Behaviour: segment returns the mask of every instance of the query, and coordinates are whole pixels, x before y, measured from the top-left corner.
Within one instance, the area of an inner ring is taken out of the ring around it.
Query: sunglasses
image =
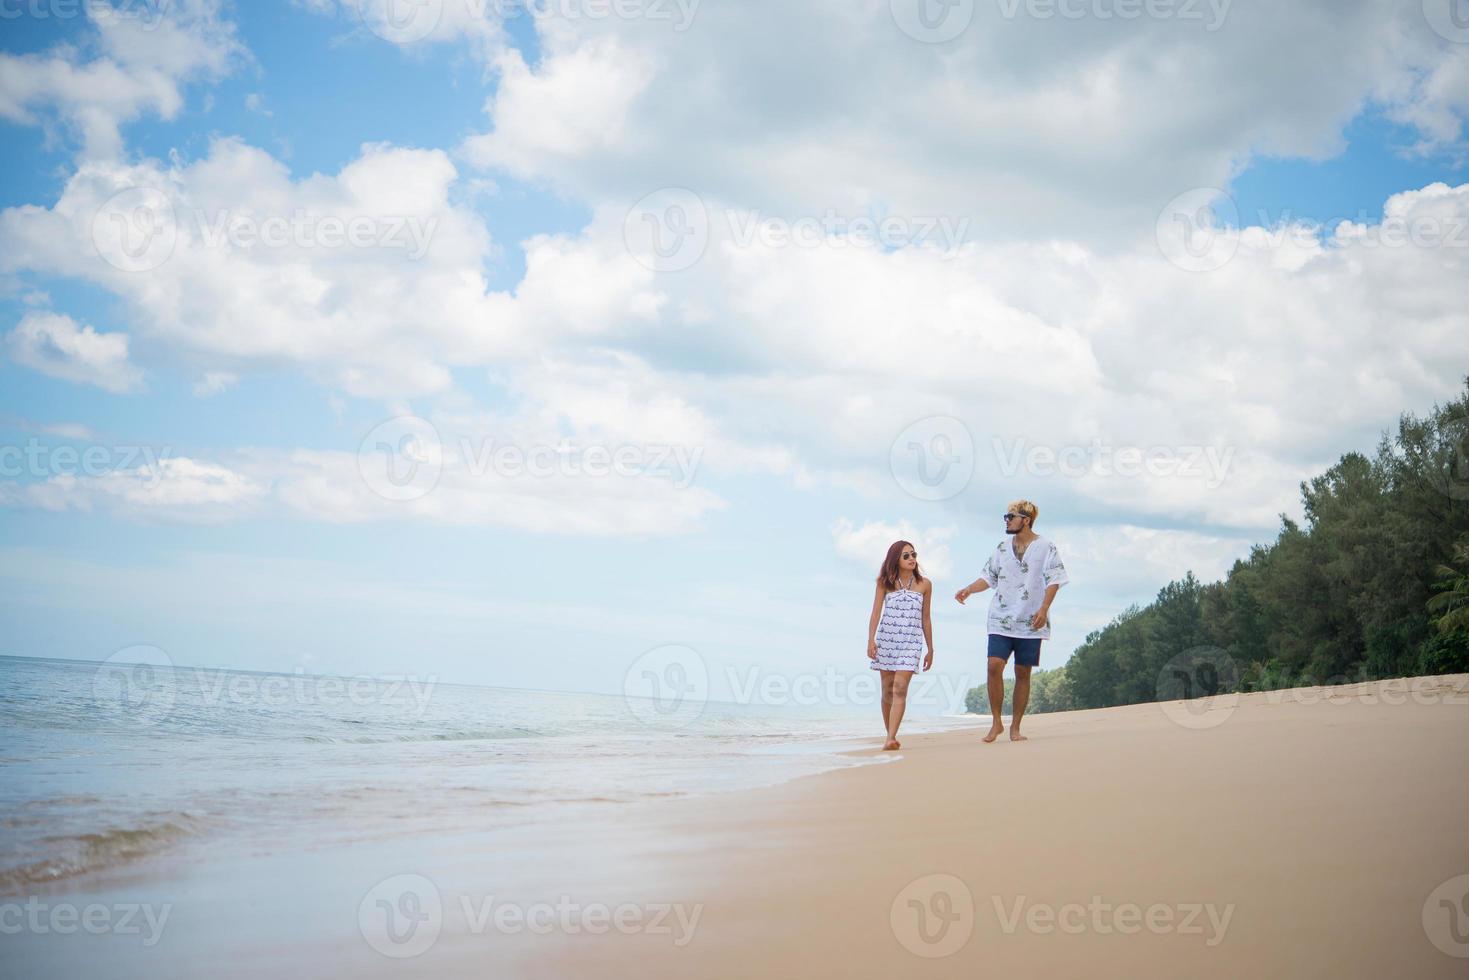
[[[1023,514],[1007,513],[1002,516],[1006,522],[1028,516]]]
[[[905,560],[910,559],[916,559],[917,555],[916,552],[904,552],[900,557]]]

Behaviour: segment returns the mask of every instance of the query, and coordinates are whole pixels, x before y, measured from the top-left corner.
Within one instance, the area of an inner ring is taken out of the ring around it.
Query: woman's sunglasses
[[[917,558],[916,552],[905,552],[900,555],[902,560],[915,559]]]

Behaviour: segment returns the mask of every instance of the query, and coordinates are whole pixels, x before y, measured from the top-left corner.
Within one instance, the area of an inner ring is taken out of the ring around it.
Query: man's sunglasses
[[[1003,518],[1006,522],[1027,516],[1023,514],[1009,513],[1003,514]]]

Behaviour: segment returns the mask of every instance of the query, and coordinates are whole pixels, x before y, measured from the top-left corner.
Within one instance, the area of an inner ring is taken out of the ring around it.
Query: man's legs
[[[992,717],[992,728],[982,740],[987,743],[993,743],[1004,730],[1001,718],[1004,696],[1003,674],[1007,659],[995,656],[987,657],[988,670],[986,686]]]
[[[1010,735],[1011,741],[1023,741],[1027,738],[1020,734],[1020,724],[1028,702],[1031,684],[1031,671],[1039,664],[1041,643],[1039,639],[1016,640],[1015,656],[1016,662],[1016,681],[1013,695],[1011,731]]]
[[[1010,737],[1012,741],[1023,741],[1027,738],[1020,734],[1020,723],[1027,705],[1030,691],[1032,667],[1020,664],[1017,659],[1015,685],[1013,693],[1012,720]]]

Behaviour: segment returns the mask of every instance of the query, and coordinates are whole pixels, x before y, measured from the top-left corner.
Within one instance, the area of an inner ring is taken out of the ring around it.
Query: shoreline
[[[126,935],[7,936],[17,974],[42,975],[105,959],[117,976],[257,975],[276,970],[327,976],[673,977],[690,975],[947,976],[997,968],[1025,976],[1461,976],[1466,962],[1435,945],[1432,896],[1469,871],[1469,841],[1461,827],[1469,802],[1461,749],[1469,735],[1469,674],[1444,677],[1027,716],[1025,743],[981,744],[973,728],[907,736],[899,752],[856,746],[847,753],[891,758],[891,764],[852,766],[754,789],[626,804],[593,821],[460,833],[205,863],[161,862],[121,870],[85,888],[37,890],[43,898],[76,903],[170,903],[168,922],[155,946]],[[1436,940],[1458,951],[1453,934],[1440,929]]]
[[[43,892],[48,896],[105,889],[115,876],[146,878],[157,869],[171,868],[208,854],[231,856],[252,850],[265,857],[310,847],[388,844],[402,836],[426,830],[452,835],[466,832],[465,819],[479,813],[487,829],[508,830],[522,823],[597,822],[606,810],[681,799],[717,798],[855,766],[892,762],[891,754],[862,760],[865,735],[798,733],[750,735],[739,754],[739,775],[730,775],[727,782],[624,798],[553,798],[534,802],[489,800],[456,804],[439,801],[415,814],[428,827],[414,830],[384,822],[384,814],[345,812],[328,835],[319,827],[313,841],[281,814],[276,830],[248,827],[241,815],[192,800],[177,800],[177,807],[133,814],[131,820],[70,827],[65,834],[50,833],[51,850],[24,863],[0,867],[0,905]],[[915,719],[915,729],[936,731],[967,730],[973,719],[944,716]],[[274,841],[268,851],[261,851],[262,835]],[[681,736],[682,730],[669,728],[660,735]],[[534,759],[517,765],[535,766],[543,764]],[[312,742],[313,751],[332,747]],[[384,748],[400,743],[384,739]],[[861,727],[853,717],[850,729]],[[281,762],[299,762],[282,756]]]

